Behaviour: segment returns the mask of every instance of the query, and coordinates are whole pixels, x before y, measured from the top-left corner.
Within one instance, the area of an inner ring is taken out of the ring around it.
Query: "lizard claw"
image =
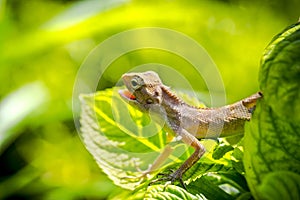
[[[159,182],[166,182],[165,187],[170,184],[172,184],[176,181],[179,180],[179,181],[183,188],[187,190],[186,186],[182,178],[182,173],[178,170],[176,171],[171,173],[171,174],[160,173],[157,175],[160,175],[165,176],[154,180],[149,183],[149,185]]]

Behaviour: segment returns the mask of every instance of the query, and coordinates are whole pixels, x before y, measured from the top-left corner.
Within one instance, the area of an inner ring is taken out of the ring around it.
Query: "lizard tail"
[[[262,98],[263,96],[262,92],[258,91],[260,92],[258,92],[254,94],[249,97],[246,98],[242,100],[242,104],[247,108],[248,108],[249,112],[252,114],[254,112],[256,105],[257,100]]]

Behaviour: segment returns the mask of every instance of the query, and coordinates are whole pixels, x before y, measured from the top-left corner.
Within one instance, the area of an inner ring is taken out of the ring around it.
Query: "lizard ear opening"
[[[154,93],[154,98],[156,102],[160,104],[162,100],[161,93],[161,91],[157,91],[157,89]]]
[[[155,101],[160,104],[161,104],[161,102],[162,100],[160,96],[156,96],[155,99]]]

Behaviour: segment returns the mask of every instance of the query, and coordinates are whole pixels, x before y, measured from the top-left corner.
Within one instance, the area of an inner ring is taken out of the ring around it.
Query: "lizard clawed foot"
[[[162,173],[157,174],[160,175],[165,176],[160,178],[159,178],[150,182],[149,185],[159,182],[166,182],[165,187],[168,186],[168,185],[173,183],[177,180],[179,180],[179,181],[183,187],[183,188],[187,190],[186,186],[182,179],[182,175],[181,171],[177,170],[177,171],[170,173],[172,174]],[[172,169],[171,171],[173,171]]]

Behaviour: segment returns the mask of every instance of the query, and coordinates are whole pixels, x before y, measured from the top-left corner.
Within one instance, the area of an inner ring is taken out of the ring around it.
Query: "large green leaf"
[[[276,114],[294,123],[300,123],[300,105],[299,101],[300,97],[300,66],[300,22],[288,28],[274,38],[270,45],[266,49],[263,56],[259,78],[260,76],[260,86],[264,93],[265,99],[267,103]]]
[[[275,38],[267,48],[263,58],[260,74],[260,83],[265,99],[259,102],[251,122],[246,125],[246,129],[244,141],[245,145],[245,165],[247,181],[253,194],[257,198],[274,199],[271,190],[271,186],[267,186],[273,181],[279,183],[278,175],[284,176],[287,174],[280,171],[289,171],[300,175],[300,153],[299,149],[300,131],[300,90],[300,66],[300,25],[299,23],[285,30]],[[292,184],[286,184],[282,183],[285,187],[279,191],[283,195],[281,199],[288,199],[290,192],[300,194],[300,189],[296,187],[289,188]],[[299,187],[300,181],[299,176],[294,176],[294,181]],[[283,182],[288,178],[282,178]],[[273,186],[274,194],[276,189]]]
[[[163,130],[146,115],[129,106],[121,100],[117,92],[118,88],[112,90],[101,91],[95,94],[81,96],[82,106],[81,122],[82,126],[81,128],[83,140],[86,146],[104,172],[118,185],[131,190],[138,186],[143,179],[138,178],[141,174],[140,170],[146,170],[153,162],[165,145],[167,140],[167,133]],[[180,159],[185,159],[190,155],[190,151],[187,151],[186,146],[180,144],[175,146],[174,153],[169,158],[165,165],[173,161],[180,161]]]

